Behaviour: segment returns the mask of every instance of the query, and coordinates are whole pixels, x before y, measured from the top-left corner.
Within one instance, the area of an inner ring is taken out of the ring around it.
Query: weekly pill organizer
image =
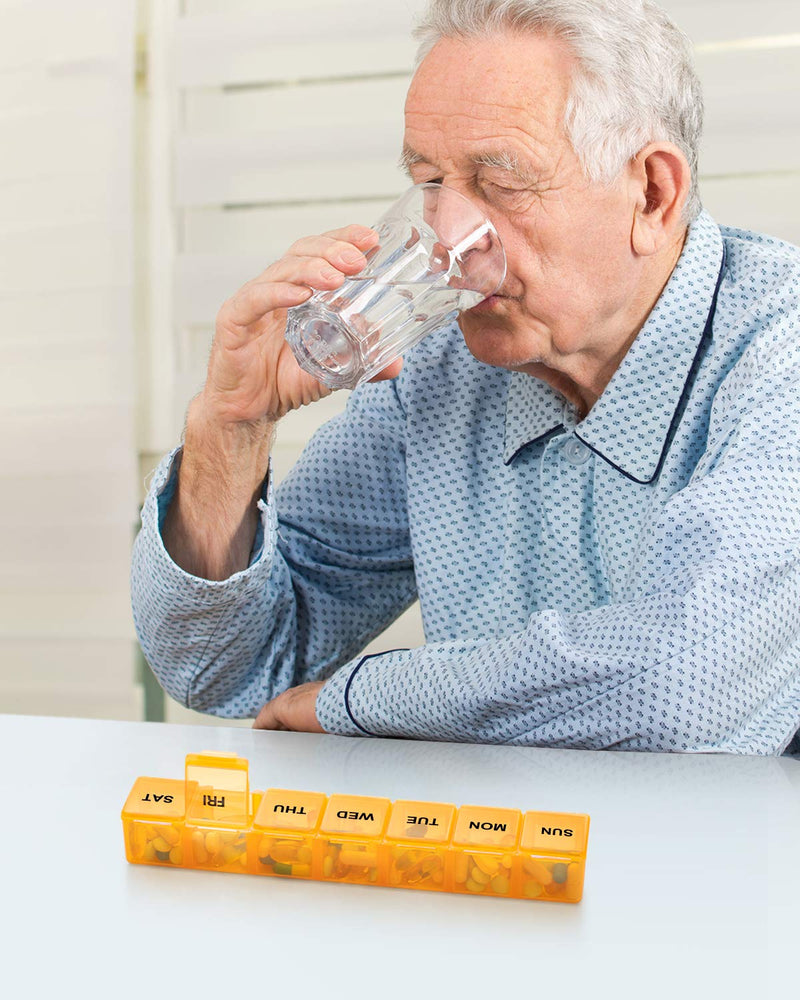
[[[184,780],[138,777],[122,810],[126,858],[131,863],[482,895],[576,903],[581,899],[590,819],[588,815],[555,813],[402,800],[270,788],[264,792],[250,791],[248,761],[235,755],[203,753],[186,756]]]

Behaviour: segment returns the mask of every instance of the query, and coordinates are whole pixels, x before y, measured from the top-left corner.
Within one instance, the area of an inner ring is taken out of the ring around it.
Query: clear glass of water
[[[366,254],[367,267],[335,290],[315,293],[307,302],[288,311],[286,337],[301,367],[330,388],[352,388],[373,377],[432,332],[450,323],[459,313],[474,306],[499,290],[506,273],[505,253],[493,225],[473,202],[452,189],[428,182],[410,188],[374,225],[381,242]]]

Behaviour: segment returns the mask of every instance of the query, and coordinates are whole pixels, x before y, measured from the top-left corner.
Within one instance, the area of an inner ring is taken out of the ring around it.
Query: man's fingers
[[[221,318],[239,326],[247,326],[257,322],[270,312],[299,305],[306,301],[315,290],[331,290],[339,287],[348,275],[355,275],[365,267],[366,259],[362,251],[376,244],[379,238],[375,231],[363,226],[353,225],[318,236],[307,237],[296,241],[285,256],[268,267],[261,275],[244,285],[224,306]]]
[[[254,721],[252,728],[257,729],[271,730],[278,728],[274,711],[272,707],[273,702],[269,702],[261,709]]]
[[[278,282],[286,282],[321,290],[328,290],[338,287],[348,275],[338,266],[332,264],[324,258],[317,256],[287,256],[271,265],[264,273],[248,284],[268,284]],[[349,270],[354,274],[365,265],[362,257],[361,265],[352,265]]]
[[[379,242],[379,237],[376,231],[372,228],[356,224],[352,224],[347,226],[332,230],[322,234],[335,240],[339,240],[356,245],[361,250],[373,246]]]
[[[237,326],[244,327],[256,323],[269,313],[281,309],[287,309],[301,304],[313,295],[313,289],[307,286],[283,281],[267,283],[251,282],[241,288],[222,308],[218,317],[218,325],[230,323]]]
[[[366,259],[360,248],[350,242],[338,240],[324,235],[304,238],[295,242],[279,263],[293,260],[297,258],[318,258],[345,273],[355,273],[366,265]],[[272,274],[274,265],[267,269],[266,275]]]

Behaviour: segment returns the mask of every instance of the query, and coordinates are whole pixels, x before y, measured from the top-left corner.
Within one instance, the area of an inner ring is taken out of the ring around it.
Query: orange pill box
[[[578,902],[582,897],[589,826],[587,815],[507,809],[429,802],[322,793],[273,788],[264,792],[250,791],[248,762],[234,754],[188,754],[183,780],[138,777],[122,810],[126,857],[131,863],[387,886],[507,898]]]

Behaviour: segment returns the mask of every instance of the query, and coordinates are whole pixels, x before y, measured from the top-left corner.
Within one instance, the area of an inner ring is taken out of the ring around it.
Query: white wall
[[[133,718],[142,712],[128,599],[129,552],[137,507],[131,307],[133,282],[131,192],[134,0],[28,0],[24,3],[0,0],[0,352],[0,657],[0,711]]]

